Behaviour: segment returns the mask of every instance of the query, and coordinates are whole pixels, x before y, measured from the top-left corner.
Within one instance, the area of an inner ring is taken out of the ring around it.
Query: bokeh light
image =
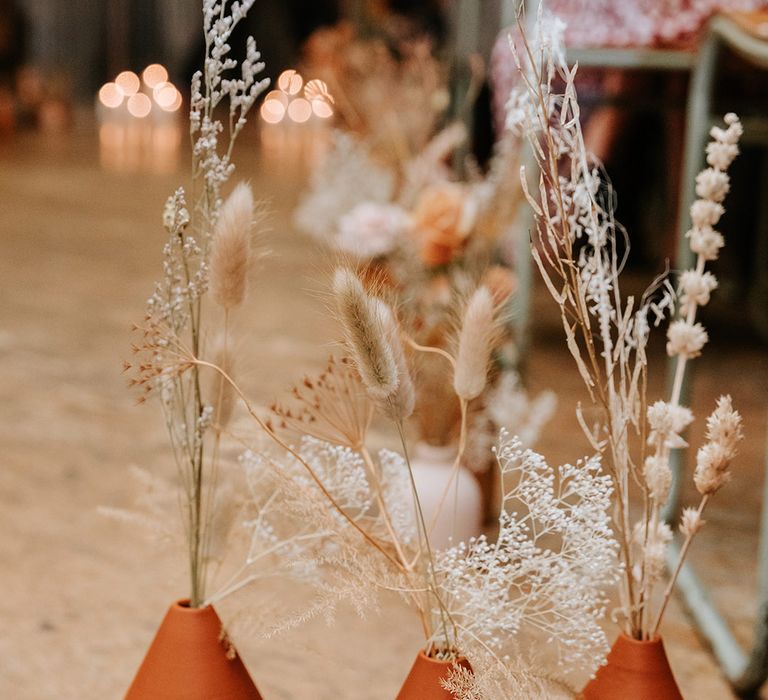
[[[324,99],[316,98],[311,101],[312,112],[317,116],[324,119],[330,118],[333,114],[333,109]]]
[[[155,88],[158,85],[167,81],[168,79],[168,71],[160,64],[151,64],[145,68],[142,74],[142,78],[145,84],[151,89]]]
[[[176,89],[171,83],[163,82],[156,85],[153,91],[153,96],[158,105],[165,110],[175,103],[178,91]]]
[[[182,97],[181,93],[177,90],[175,90],[175,98],[172,104],[167,107],[162,107],[165,111],[169,112],[173,112],[177,111],[181,108],[182,104]]]
[[[334,104],[334,100],[329,90],[327,85],[323,80],[317,79],[312,79],[307,82],[304,88],[304,95],[307,100],[312,101],[316,99],[321,99],[331,104]]]
[[[278,81],[278,88],[289,95],[295,95],[303,88],[303,78],[296,70],[290,69],[280,74]]]
[[[127,105],[128,112],[133,116],[139,118],[144,118],[150,113],[152,106],[150,98],[146,95],[142,93],[133,94],[128,100]]]
[[[297,98],[290,103],[288,107],[288,115],[294,122],[301,123],[305,122],[312,116],[312,108],[309,102],[303,98]]]
[[[114,108],[119,107],[122,103],[124,98],[124,94],[120,87],[113,82],[109,82],[101,87],[98,94],[99,100],[103,105],[109,108]]]
[[[123,71],[116,77],[115,82],[116,84],[126,96],[132,96],[138,92],[140,85],[140,81],[137,75],[131,71]]]
[[[260,115],[264,121],[270,124],[278,124],[283,118],[287,109],[285,106],[280,100],[274,99],[263,101],[260,110]]]

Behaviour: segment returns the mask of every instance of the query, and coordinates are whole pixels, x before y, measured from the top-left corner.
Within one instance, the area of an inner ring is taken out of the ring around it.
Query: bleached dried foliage
[[[282,456],[273,448],[262,452],[247,451],[239,458],[249,484],[248,515],[243,525],[249,536],[249,547],[242,566],[220,590],[210,597],[213,603],[259,580],[287,574],[312,586],[316,594],[308,608],[286,619],[275,621],[273,632],[321,614],[329,618],[342,600],[353,604],[360,613],[375,606],[376,585],[400,586],[403,582],[360,542],[359,532],[350,525],[351,520],[379,540],[387,537],[387,528],[382,511],[377,508],[376,494],[370,484],[368,466],[360,452],[305,436],[293,455]],[[404,489],[408,488],[406,470],[401,457],[382,450],[376,466],[384,475],[381,497],[394,506],[392,523],[408,546],[412,539],[412,512],[404,512],[401,499]],[[328,508],[328,497],[333,499],[336,507]]]
[[[235,168],[230,158],[235,141],[246,122],[246,115],[269,81],[257,79],[264,66],[251,36],[247,40],[245,57],[240,66],[229,56],[231,35],[254,1],[203,0],[204,68],[194,74],[191,87],[190,126],[194,201],[189,207],[184,189],[180,188],[167,200],[162,220],[169,237],[163,251],[163,275],[149,300],[139,342],[134,345],[135,361],[125,366],[134,373],[131,383],[143,390],[142,400],[153,391],[160,397],[183,491],[182,516],[189,553],[191,606],[199,606],[205,599],[208,563],[217,540],[213,525],[218,507],[217,480],[221,431],[232,400],[222,383],[205,396],[200,360],[211,355],[203,340],[209,336],[209,324],[221,322],[223,343],[217,357],[222,366],[228,366],[228,313],[244,299],[248,268],[252,258],[250,247],[254,215],[253,196],[245,185],[238,186],[226,203],[222,202],[222,189]],[[221,307],[208,316],[207,295],[208,289]],[[217,108],[228,105],[226,125],[216,118]]]
[[[694,416],[679,403],[686,362],[700,354],[708,335],[695,318],[698,306],[707,303],[717,280],[704,269],[707,260],[715,259],[724,240],[713,228],[724,211],[722,203],[730,184],[725,170],[737,154],[742,127],[734,114],[725,115],[726,128],[713,127],[707,153],[709,168],[696,177],[697,200],[691,208],[693,227],[687,235],[697,256],[695,268],[681,273],[677,291],[667,279],[659,279],[640,300],[622,296],[619,277],[625,261],[619,252],[619,241],[627,236],[613,216],[613,194],[598,162],[585,148],[574,81],[576,69],[567,66],[560,41],[564,27],[556,18],[540,15],[535,39],[529,43],[522,32],[521,46],[512,48],[522,77],[508,104],[508,128],[526,137],[539,167],[537,197],[529,191],[525,171],[520,178],[536,220],[532,254],[550,294],[559,305],[566,342],[591,399],[601,411],[597,426],[588,426],[579,409],[579,417],[585,433],[615,481],[615,520],[625,574],[620,590],[625,632],[640,640],[655,635],[677,574],[673,575],[657,614],[651,610],[654,584],[661,578],[664,549],[671,536],[659,518],[671,484],[670,451],[686,446],[682,434]],[[680,315],[667,330],[667,353],[677,361],[670,399],[650,405],[646,394],[648,365],[646,351],[652,327],[673,314],[679,301]],[[712,476],[718,485],[732,458],[740,419],[727,401],[712,421],[731,425],[728,450],[706,447],[700,452],[699,487]],[[633,524],[629,493],[637,484],[644,505],[637,524]],[[699,515],[709,498],[704,487]],[[691,541],[688,536],[683,548],[683,558]]]
[[[502,431],[495,452],[505,486],[497,540],[493,543],[483,536],[440,553],[436,565],[448,611],[458,628],[460,642],[480,641],[485,649],[501,654],[510,639],[517,639],[521,634],[544,640],[555,650],[557,668],[564,674],[579,670],[593,672],[608,649],[600,622],[607,602],[606,589],[617,580],[616,545],[610,526],[611,478],[602,474],[599,457],[552,469],[540,454],[523,448],[519,440]]]
[[[447,678],[441,683],[445,689],[452,693],[455,700],[573,700],[576,696],[573,690],[560,680],[549,675],[546,664],[539,659],[525,657],[513,647],[512,654],[505,656],[503,663],[487,653],[483,646],[475,643],[467,650],[467,658],[471,660],[472,672],[457,665],[452,668]]]

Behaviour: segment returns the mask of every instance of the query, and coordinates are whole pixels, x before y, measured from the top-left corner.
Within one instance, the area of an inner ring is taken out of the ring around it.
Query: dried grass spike
[[[400,328],[392,310],[386,303],[379,299],[373,299],[375,306],[388,340],[397,369],[398,379],[397,389],[392,395],[389,400],[388,412],[392,414],[395,419],[406,419],[414,412],[416,398],[414,386],[400,337]]]
[[[249,185],[241,182],[235,188],[222,206],[215,226],[210,261],[210,279],[212,296],[216,302],[226,309],[230,309],[240,305],[245,298],[247,278],[251,255],[251,236],[255,216],[254,199]]]
[[[347,268],[337,268],[334,275],[333,290],[341,320],[344,327],[347,342],[358,370],[369,394],[375,401],[386,401],[396,392],[399,382],[397,365],[383,325],[383,320],[375,302],[365,291],[359,278]]]
[[[468,401],[480,395],[486,386],[488,367],[492,350],[496,340],[498,330],[496,322],[493,296],[487,287],[481,286],[473,294],[466,307],[459,336],[457,359],[454,377],[454,389],[459,397]]]

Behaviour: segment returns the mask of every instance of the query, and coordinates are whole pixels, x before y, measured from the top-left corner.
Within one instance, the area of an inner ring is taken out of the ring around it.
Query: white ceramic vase
[[[430,532],[430,544],[437,549],[442,549],[459,542],[481,534],[483,518],[481,489],[474,475],[463,466],[459,467],[456,477],[450,485],[453,464],[456,456],[455,446],[433,446],[423,442],[417,442],[411,461],[414,478],[422,507],[426,525]],[[441,508],[440,503],[444,493],[446,494]],[[456,485],[458,481],[458,497],[456,498]]]

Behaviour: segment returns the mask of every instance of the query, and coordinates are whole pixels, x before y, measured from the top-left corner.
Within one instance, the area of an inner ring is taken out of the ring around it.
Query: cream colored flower
[[[718,442],[708,442],[697,450],[696,467],[694,474],[694,482],[697,489],[702,495],[711,495],[721,488],[730,478],[728,470],[732,457],[731,452]]]
[[[724,117],[725,124],[728,124],[728,129],[723,129],[714,125],[710,130],[710,134],[717,142],[734,145],[737,144],[740,138],[743,134],[743,127],[738,117],[735,113],[729,112]]]
[[[673,537],[673,534],[669,526],[662,522],[657,524],[656,528],[650,527],[649,530],[643,553],[647,580],[651,582],[659,580],[664,574],[666,562],[666,554],[667,548]]]
[[[690,247],[693,252],[703,257],[707,261],[716,260],[719,256],[719,251],[724,245],[724,239],[722,235],[709,226],[693,228],[686,233],[686,237],[690,239]]]
[[[698,228],[702,228],[706,226],[712,226],[716,224],[724,212],[724,208],[721,204],[704,199],[699,199],[692,204],[690,210],[691,217],[694,227]]]
[[[680,298],[682,315],[686,315],[692,307],[703,306],[709,302],[711,292],[716,288],[718,283],[716,277],[709,272],[701,272],[692,269],[682,273],[679,285],[681,295]]]
[[[727,170],[739,152],[738,146],[734,144],[714,141],[707,144],[706,149],[706,160],[709,165],[720,170]]]
[[[730,179],[727,173],[711,167],[700,172],[696,177],[696,185],[695,190],[697,195],[701,198],[718,202],[722,202],[729,191],[730,187]]]
[[[736,444],[743,439],[742,424],[742,419],[739,413],[733,409],[731,396],[727,395],[719,397],[715,410],[707,419],[707,439],[718,443],[735,455]]]
[[[730,396],[721,396],[715,409],[707,420],[707,437],[709,441],[698,450],[694,480],[697,489],[703,495],[710,495],[716,492],[730,477],[728,470],[731,462],[736,454],[736,445],[743,438],[741,417],[738,412],[733,409]]]
[[[679,528],[682,535],[688,538],[692,537],[702,528],[705,523],[697,509],[693,508],[685,508],[682,514]]]
[[[687,445],[680,435],[693,420],[693,414],[688,408],[663,401],[657,401],[648,407],[647,415],[650,431],[647,444],[654,445],[660,444],[673,449],[683,447]]]
[[[644,465],[644,475],[647,486],[651,496],[657,503],[665,503],[668,497],[672,481],[672,473],[667,460],[656,456],[650,456],[646,458]]]
[[[701,354],[701,350],[708,340],[708,335],[703,326],[699,323],[692,324],[684,320],[677,320],[670,324],[667,335],[668,341],[666,346],[667,354],[670,356],[680,355],[686,358],[692,358],[697,357]]]

